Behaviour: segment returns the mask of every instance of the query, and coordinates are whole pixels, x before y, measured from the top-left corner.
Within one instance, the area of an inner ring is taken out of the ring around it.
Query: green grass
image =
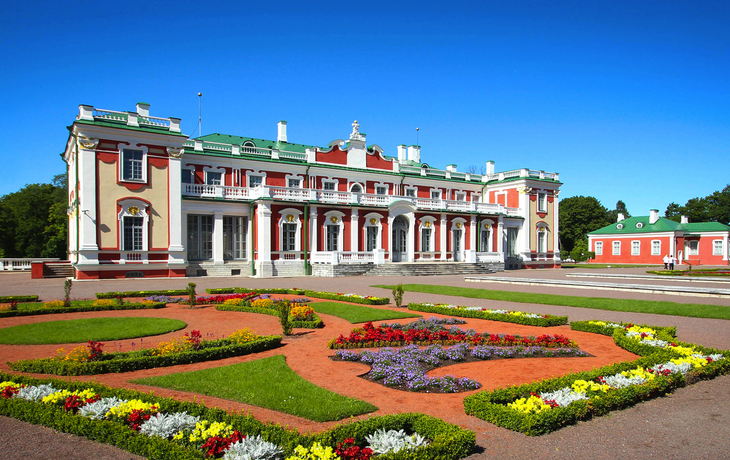
[[[351,323],[362,323],[370,321],[381,321],[395,319],[422,317],[415,314],[368,307],[358,305],[346,304],[335,302],[317,302],[308,304],[318,313],[328,314],[334,316],[344,319]]]
[[[615,311],[657,314],[690,317],[721,319],[730,319],[730,307],[721,305],[687,304],[661,301],[583,297],[506,291],[434,285],[409,284],[403,286],[404,291],[436,294],[472,298],[535,304],[552,305]],[[390,289],[394,287],[387,285],[376,285],[372,287]]]
[[[378,408],[366,402],[336,394],[315,385],[296,374],[287,364],[284,355],[277,355],[271,357],[243,363],[209,369],[134,380],[135,383],[201,394],[240,402],[279,411],[319,422],[340,420],[348,417],[376,411]]]
[[[173,319],[159,318],[123,317],[125,318],[97,318],[43,322],[16,326],[0,329],[0,344],[11,344],[26,345],[72,343],[85,342],[91,340],[102,341],[117,340],[158,335],[182,329],[187,326],[185,322]]]

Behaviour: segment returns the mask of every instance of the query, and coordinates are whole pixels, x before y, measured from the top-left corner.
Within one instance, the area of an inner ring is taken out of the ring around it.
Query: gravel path
[[[475,431],[480,450],[468,459],[523,459],[527,458],[556,459],[640,459],[651,458],[674,459],[719,459],[730,458],[730,376],[723,376],[711,381],[698,383],[678,390],[671,395],[657,399],[540,437],[529,437],[500,428],[472,417],[465,416],[462,424]],[[645,294],[547,287],[466,283],[461,276],[441,277],[405,277],[394,279],[371,277],[359,277],[330,279],[308,278],[270,279],[230,278],[206,278],[163,280],[130,280],[75,282],[72,294],[73,298],[91,298],[95,292],[149,289],[181,289],[191,281],[196,283],[198,292],[210,287],[295,287],[376,295],[389,295],[389,291],[370,287],[375,284],[418,283],[581,296],[662,300],[683,303],[712,304],[730,306],[730,300],[724,299]],[[507,308],[569,316],[571,320],[599,319],[677,326],[679,340],[730,350],[730,321],[615,312],[544,305],[523,304],[518,307],[511,303],[412,293],[405,293],[405,302],[432,301]],[[0,417],[0,442],[5,448],[0,451],[0,459],[20,458],[29,459],[99,459],[124,460],[140,458],[118,449],[47,429]],[[61,298],[63,291],[63,280],[30,280],[29,274],[0,274],[0,294],[7,295],[33,293],[46,300]],[[502,276],[561,278],[568,270],[527,270],[498,274]],[[646,269],[606,269],[608,273],[644,273]]]

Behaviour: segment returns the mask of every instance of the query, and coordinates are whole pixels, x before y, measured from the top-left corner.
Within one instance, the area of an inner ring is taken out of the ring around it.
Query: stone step
[[[74,270],[73,266],[69,263],[45,263],[43,269],[43,278],[59,278],[74,277]]]

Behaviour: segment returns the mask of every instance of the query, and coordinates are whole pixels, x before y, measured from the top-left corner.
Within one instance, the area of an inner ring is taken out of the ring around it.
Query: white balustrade
[[[171,127],[170,126],[170,121],[169,119],[154,117],[139,117],[139,123],[144,124],[167,128]]]

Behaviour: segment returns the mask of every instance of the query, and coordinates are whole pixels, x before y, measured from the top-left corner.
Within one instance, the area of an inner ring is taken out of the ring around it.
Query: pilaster
[[[359,216],[358,211],[355,207],[351,209],[350,236],[350,250],[354,252],[358,252],[359,221]]]
[[[447,261],[447,244],[446,246],[447,238],[447,234],[449,233],[449,229],[447,227],[447,217],[445,213],[440,214],[440,228],[439,233],[440,237],[441,261]]]
[[[223,229],[223,213],[217,210],[214,214],[213,237],[213,254],[214,264],[221,265],[224,263],[224,252]]]

